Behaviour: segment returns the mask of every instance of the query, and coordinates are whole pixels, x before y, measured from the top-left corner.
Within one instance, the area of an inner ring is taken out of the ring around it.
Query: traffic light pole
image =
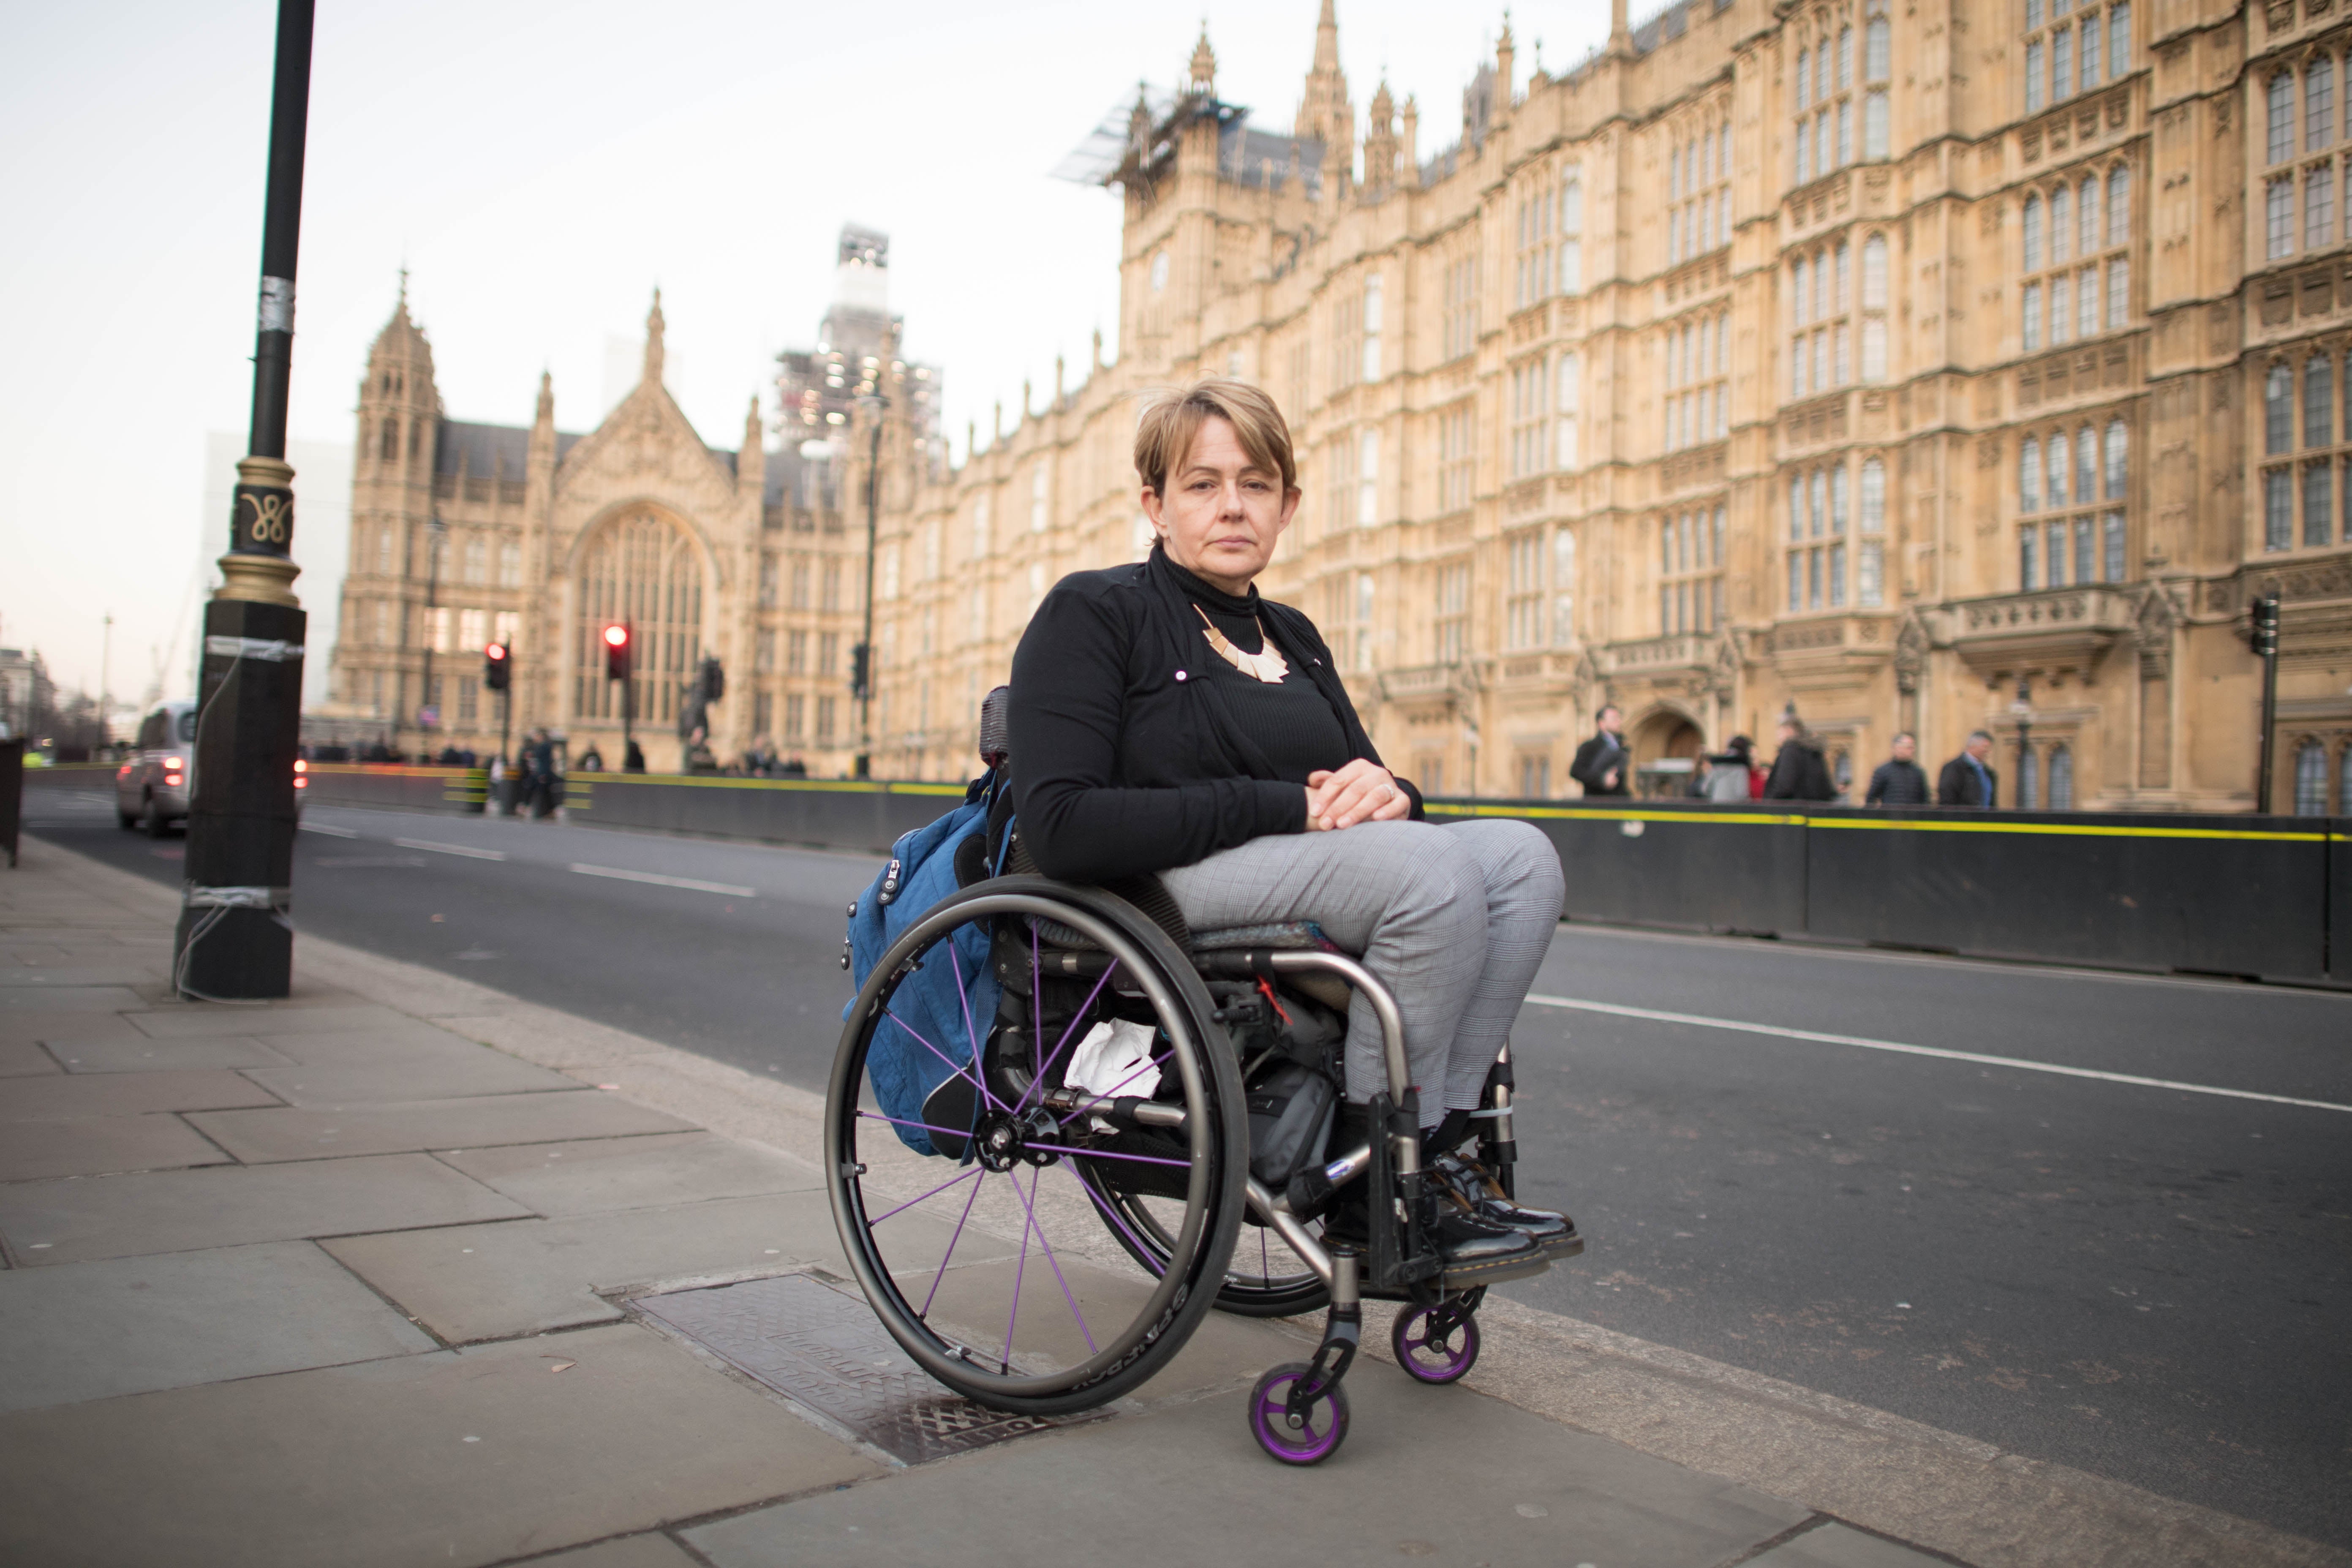
[[[2276,694],[2280,615],[2279,599],[2267,595],[2255,599],[2251,607],[2252,647],[2263,662],[2258,778],[2255,808],[2256,813],[2272,812],[2276,721]]]
[[[857,679],[856,696],[859,705],[859,750],[853,767],[856,778],[871,777],[871,698],[875,678],[874,607],[878,536],[879,458],[882,431],[882,399],[876,397],[870,436],[870,456],[866,484],[867,535],[862,639],[853,662]]]
[[[285,451],[314,0],[279,0],[248,454],[237,464],[229,551],[218,561],[225,581],[205,610],[182,914],[175,935],[174,989],[186,995],[223,999],[272,998],[289,995],[291,983],[290,875],[296,814],[295,777],[307,617],[290,586],[299,571],[291,559],[295,501]]]

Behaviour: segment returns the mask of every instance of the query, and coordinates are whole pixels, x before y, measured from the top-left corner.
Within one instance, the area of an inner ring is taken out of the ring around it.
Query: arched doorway
[[[1688,716],[1675,710],[1662,710],[1644,716],[1629,729],[1629,741],[1635,766],[1636,794],[1645,796],[1675,795],[1686,793],[1705,742],[1701,730]]]
[[[682,687],[703,648],[704,569],[690,535],[673,520],[650,509],[639,509],[604,523],[584,550],[580,569],[573,715],[578,721],[619,723],[623,711],[620,683],[604,679],[603,628],[618,620],[633,629],[632,680],[635,722],[649,729],[674,724]]]

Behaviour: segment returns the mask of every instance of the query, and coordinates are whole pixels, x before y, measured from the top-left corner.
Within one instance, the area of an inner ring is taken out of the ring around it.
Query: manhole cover
[[[632,1305],[768,1386],[845,1426],[861,1439],[912,1465],[971,1449],[1063,1423],[991,1410],[947,1391],[907,1356],[881,1328],[863,1297],[835,1289],[805,1274],[794,1274],[635,1299]]]

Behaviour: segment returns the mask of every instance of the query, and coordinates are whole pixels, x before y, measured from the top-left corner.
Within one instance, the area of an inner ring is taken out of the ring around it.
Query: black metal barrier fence
[[[1528,820],[1558,848],[1567,878],[1564,919],[1870,943],[1901,948],[2160,972],[2183,971],[2352,985],[2352,818],[1892,810],[1780,803],[1468,801],[1428,802],[1433,821],[1489,816]],[[961,800],[962,785],[572,773],[563,795],[574,824],[878,852]],[[447,812],[481,811],[487,780],[480,770],[314,764],[309,795],[312,802]]]

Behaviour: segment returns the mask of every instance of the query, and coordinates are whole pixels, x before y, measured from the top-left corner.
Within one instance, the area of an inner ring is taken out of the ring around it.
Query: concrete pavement
[[[918,1563],[1022,1555],[1073,1563],[1143,1545],[1157,1562],[1349,1562],[1402,1556],[1471,1563],[1830,1565],[2352,1563],[2348,1554],[1506,1300],[1488,1307],[1486,1356],[1465,1387],[1425,1390],[1371,1356],[1349,1377],[1358,1415],[1348,1447],[1320,1469],[1292,1472],[1262,1458],[1244,1433],[1242,1398],[1259,1370],[1301,1354],[1305,1327],[1213,1317],[1171,1369],[1108,1415],[909,1467],[848,1429],[748,1354],[722,1355],[671,1326],[733,1283],[796,1275],[815,1289],[843,1270],[815,1165],[819,1106],[804,1091],[430,971],[302,938],[295,997],[259,1007],[178,1003],[167,984],[173,898],[151,884],[28,839],[19,870],[0,875],[0,1561],[48,1564],[560,1562],[582,1568],[803,1562]]]

